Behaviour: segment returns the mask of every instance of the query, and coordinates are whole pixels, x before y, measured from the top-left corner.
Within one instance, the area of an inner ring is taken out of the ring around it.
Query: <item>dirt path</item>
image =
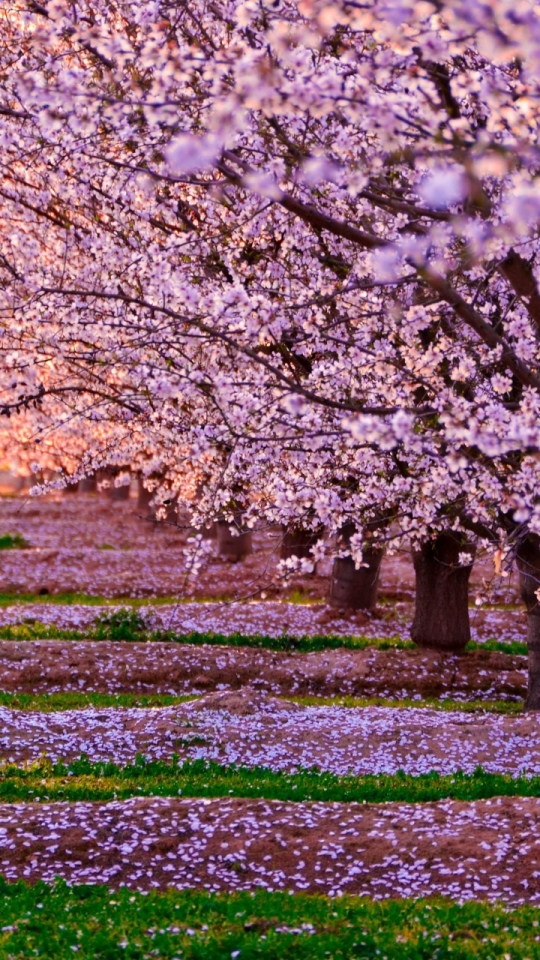
[[[233,799],[224,800],[136,799],[124,802],[98,803],[0,805],[0,871],[9,879],[53,881],[58,875],[73,883],[106,883],[114,888],[123,885],[136,889],[174,887],[213,890],[289,890],[333,894],[352,893],[378,898],[439,895],[455,898],[501,900],[507,903],[540,902],[540,800],[503,798],[467,804],[452,802],[378,805],[303,803]]]
[[[416,775],[434,770],[446,775],[461,770],[472,772],[479,765],[492,772],[540,774],[540,718],[534,715],[520,716],[471,715],[416,709],[302,707],[249,690],[212,694],[182,706],[157,709],[94,709],[46,714],[15,711],[0,708],[0,758],[19,763],[46,755],[53,760],[78,758],[83,752],[93,761],[112,760],[120,764],[132,762],[139,751],[150,759],[168,759],[174,752],[184,759],[206,758],[223,764],[260,765],[279,770],[316,767],[339,774],[395,773],[399,768]]]
[[[342,649],[305,654],[293,654],[253,648],[163,643],[24,641],[1,641],[0,646],[0,689],[7,691],[50,692],[77,690],[112,692],[195,694],[252,685],[261,692],[286,695],[418,697],[422,698],[448,696],[460,699],[523,699],[526,687],[526,657],[479,651],[456,657],[418,650],[378,650],[371,647],[361,651]]]

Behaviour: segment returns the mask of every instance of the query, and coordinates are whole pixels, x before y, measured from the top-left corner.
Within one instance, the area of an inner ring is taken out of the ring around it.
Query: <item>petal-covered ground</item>
[[[213,694],[183,706],[154,709],[85,709],[45,714],[0,709],[0,758],[18,763],[45,755],[55,761],[76,759],[84,752],[92,761],[113,760],[120,765],[132,762],[138,752],[150,759],[167,759],[175,752],[183,759],[202,758],[228,764],[265,767],[284,771],[315,767],[338,774],[394,773],[400,769],[411,774],[473,772],[478,765],[491,772],[540,774],[540,719],[535,715],[520,716],[468,715],[424,709],[305,707],[265,697],[248,690],[237,693]]]
[[[186,602],[137,608],[150,628],[171,630],[179,633],[206,632],[227,634],[240,633],[249,635],[260,634],[275,637],[286,635],[299,637],[329,634],[340,636],[365,636],[370,637],[397,636],[403,639],[410,639],[410,626],[413,612],[411,602],[394,602],[391,610],[382,607],[375,615],[361,613],[345,616],[342,611],[333,611],[319,604],[301,604],[269,600],[244,602]],[[77,604],[59,605],[45,603],[16,603],[0,608],[0,626],[23,623],[32,620],[66,629],[85,630],[92,626],[98,616],[111,611],[111,607]],[[523,642],[526,638],[526,622],[523,610],[517,607],[501,608],[470,609],[471,638],[479,642],[489,639]]]
[[[502,900],[506,903],[540,903],[540,801],[535,799],[502,798],[466,803],[451,801],[423,804],[381,804],[293,803],[259,800],[184,800],[180,798],[137,798],[129,801],[104,803],[59,803],[0,805],[0,870],[8,879],[49,880],[60,877],[72,882],[105,883],[113,888],[122,885],[144,890],[169,886],[214,890],[288,890],[331,894],[352,893],[378,898],[443,895],[461,899]]]
[[[264,693],[304,696],[381,696],[393,698],[450,697],[461,700],[523,700],[526,688],[526,657],[479,650],[458,657],[427,650],[368,649],[356,650],[342,648],[306,653],[291,653],[258,648],[217,645],[193,645],[168,642],[52,641],[0,641],[0,689],[16,692],[96,691],[145,693],[200,694],[214,690],[236,689],[249,685]]]
[[[88,691],[203,695],[190,703],[158,709],[98,708],[47,713],[0,709],[0,758],[20,763],[41,758],[111,760],[122,766],[141,752],[150,759],[199,759],[288,771],[313,767],[338,774],[472,772],[480,764],[487,772],[540,774],[540,717],[382,708],[304,707],[275,696],[366,696],[520,701],[526,689],[526,658],[481,650],[457,658],[423,650],[340,649],[294,654],[255,648],[152,642],[0,641],[0,690],[18,692]],[[443,895],[458,899],[495,899],[507,903],[540,903],[540,799],[508,798],[466,802],[359,804],[236,799],[141,798],[113,802],[15,803],[0,805],[0,872],[11,880],[64,879],[143,889],[171,886],[217,890],[257,889],[363,894],[376,898]],[[0,500],[0,533],[20,533],[32,546],[2,551],[3,593],[84,593],[107,597],[173,597],[183,601],[140,608],[149,626],[184,633],[399,636],[409,638],[414,581],[411,559],[404,554],[384,560],[381,603],[374,615],[345,613],[281,600],[293,589],[316,602],[327,593],[330,564],[327,559],[314,577],[297,577],[285,588],[276,578],[279,531],[256,531],[254,557],[236,567],[219,560],[215,544],[209,543],[199,580],[186,579],[186,530],[156,526],[139,517],[135,502],[111,504],[105,497],[65,497],[38,501]],[[526,623],[512,582],[492,596],[499,605],[470,608],[474,639],[523,640]],[[0,609],[0,625],[38,621],[84,632],[107,607],[44,603],[13,603]],[[471,600],[491,577],[490,565],[481,561],[473,570]],[[249,597],[268,588],[268,599],[249,602],[193,602],[193,598]]]
[[[316,576],[295,575],[287,585],[277,576],[281,532],[276,529],[254,531],[254,553],[242,564],[229,564],[219,557],[216,541],[204,541],[200,572],[196,578],[188,577],[187,527],[153,523],[137,506],[137,501],[112,502],[105,496],[61,495],[46,498],[0,497],[0,533],[22,534],[30,548],[2,551],[2,593],[82,593],[107,597],[249,598],[254,596],[285,597],[295,590],[308,599],[321,601],[327,596],[331,564],[330,555],[318,565]],[[314,607],[274,603],[211,605],[201,611],[189,606],[159,612],[158,620],[173,629],[258,632],[276,635],[321,633],[382,635],[397,634],[408,638],[413,611],[414,573],[409,553],[402,551],[384,559],[381,572],[381,606],[373,618],[362,613],[344,618],[341,614]],[[495,583],[490,559],[477,560],[471,576],[471,598],[491,596],[500,606],[474,607],[470,610],[473,639],[525,639],[526,629],[515,577]],[[39,608],[32,614],[47,622],[63,623],[64,613],[51,612],[44,616]],[[90,623],[97,609],[70,614],[82,625]],[[0,623],[11,622],[11,614],[2,613]],[[29,612],[13,614],[17,620]]]

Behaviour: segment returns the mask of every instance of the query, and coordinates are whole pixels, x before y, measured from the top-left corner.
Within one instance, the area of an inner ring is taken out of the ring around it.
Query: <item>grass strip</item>
[[[177,695],[162,693],[136,694],[126,693],[115,694],[95,692],[65,691],[49,693],[25,693],[0,691],[0,705],[15,710],[49,712],[94,708],[158,708],[178,705],[199,698],[193,695]],[[281,698],[305,706],[324,706],[348,709],[353,708],[378,707],[406,709],[411,708],[470,713],[489,713],[515,715],[523,713],[523,701],[480,700],[464,701],[431,698],[422,700],[412,698],[394,699],[382,697],[360,697],[345,696],[329,697],[311,696],[295,697]]]
[[[301,636],[285,635],[277,637],[259,634],[247,635],[236,632],[229,634],[209,632],[198,632],[180,633],[162,630],[133,630],[123,625],[105,630],[101,624],[92,625],[85,629],[65,629],[29,619],[23,623],[0,626],[0,640],[26,641],[31,640],[102,640],[130,642],[169,642],[193,645],[210,645],[261,648],[286,651],[311,652],[342,647],[361,650],[371,647],[382,649],[416,649],[411,641],[404,641],[397,636],[376,638],[361,636],[344,637],[329,635]]]
[[[435,772],[414,776],[400,771],[393,775],[339,776],[313,768],[287,773],[262,767],[225,766],[201,759],[183,762],[148,761],[139,755],[134,763],[121,767],[113,763],[95,763],[84,757],[67,764],[41,760],[22,767],[6,763],[0,767],[0,802],[43,801],[97,801],[122,800],[137,796],[180,796],[190,798],[238,797],[300,802],[311,801],[353,803],[416,802],[434,802],[445,799],[471,801],[503,796],[540,797],[540,777],[513,776],[487,772],[480,768],[471,774],[459,772],[445,777]],[[202,737],[179,729],[179,746],[201,745]]]
[[[515,715],[522,714],[524,710],[524,703],[522,699],[514,701],[496,700],[481,700],[461,701],[450,699],[438,699],[432,698],[420,699],[410,698],[394,699],[382,697],[363,698],[351,696],[326,697],[318,696],[305,696],[303,697],[288,697],[282,698],[307,706],[323,706],[349,708],[380,707],[396,709],[432,709],[444,712],[482,713],[493,713],[503,715]]]
[[[247,635],[237,632],[226,634],[207,632],[178,633],[173,631],[134,629],[124,622],[120,626],[107,629],[100,623],[92,625],[85,629],[67,629],[44,623],[32,618],[26,618],[24,623],[0,626],[0,640],[17,641],[46,640],[74,641],[79,640],[102,640],[132,642],[170,642],[193,645],[207,645],[261,648],[289,652],[311,652],[342,648],[360,650],[371,648],[382,650],[410,650],[418,648],[410,641],[404,640],[397,635],[381,637],[322,635],[306,636],[283,635],[278,637],[259,634]],[[527,655],[527,645],[521,642],[488,640],[484,643],[469,642],[465,652],[481,651],[505,653],[511,655]]]
[[[74,953],[81,960],[145,960],[154,956],[169,960],[291,960],[344,960],[348,958],[388,960],[445,960],[487,960],[496,957],[520,960],[538,957],[539,909],[532,907],[506,908],[479,902],[459,904],[445,899],[376,901],[350,896],[332,899],[316,895],[259,892],[219,895],[196,891],[134,892],[125,888],[113,891],[102,885],[69,886],[60,880],[50,887],[41,882],[32,887],[21,881],[11,884],[0,880],[0,957],[14,960],[35,955],[53,960],[72,960]]]
[[[50,693],[32,693],[6,692],[0,691],[0,706],[23,711],[36,711],[47,713],[61,711],[93,708],[157,708],[178,705],[198,698],[192,695],[175,695],[162,693],[148,694],[142,694],[120,693],[116,694],[93,692],[65,691]]]

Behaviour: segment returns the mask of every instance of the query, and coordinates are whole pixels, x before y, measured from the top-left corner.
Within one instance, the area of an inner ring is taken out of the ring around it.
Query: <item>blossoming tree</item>
[[[416,641],[461,649],[468,638],[467,585],[476,539],[518,563],[530,618],[530,707],[540,707],[540,504],[538,500],[540,294],[537,287],[538,139],[540,17],[529,0],[514,2],[347,2],[197,2],[188,6],[162,0],[145,4],[19,0],[2,4],[2,161],[0,262],[3,318],[2,404],[6,416],[38,405],[40,417],[59,399],[79,421],[107,418],[134,458],[149,435],[169,450],[170,473],[204,461],[207,495],[200,499],[198,519],[243,509],[293,526],[344,531],[355,563],[369,550],[406,541],[413,543],[417,576]]]

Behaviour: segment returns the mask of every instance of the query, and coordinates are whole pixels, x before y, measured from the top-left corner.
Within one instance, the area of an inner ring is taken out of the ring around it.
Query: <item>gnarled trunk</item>
[[[415,614],[411,632],[412,640],[420,646],[430,647],[443,651],[458,653],[462,651],[470,639],[470,629],[468,603],[468,585],[476,548],[466,540],[462,534],[454,531],[446,531],[425,542],[419,550],[413,552],[413,559],[416,576],[416,591]],[[464,565],[459,563],[459,554],[467,552],[471,556],[472,564]]]
[[[225,559],[231,562],[239,562],[249,555],[253,552],[251,531],[242,529],[241,522],[241,516],[237,515],[233,521],[219,520],[216,522],[217,531],[218,553]],[[241,531],[235,534],[231,533],[231,528]]]
[[[516,560],[520,578],[520,592],[527,608],[528,631],[528,687],[525,705],[525,710],[540,710],[540,602],[535,592],[540,588],[540,537],[531,533],[518,547]]]
[[[377,603],[380,569],[384,552],[383,548],[369,546],[365,544],[363,550],[363,565],[357,570],[354,561],[351,557],[338,558],[334,559],[328,602],[332,607],[347,608],[358,610],[373,610]],[[347,545],[355,531],[354,524],[347,524],[342,528],[340,537]]]

